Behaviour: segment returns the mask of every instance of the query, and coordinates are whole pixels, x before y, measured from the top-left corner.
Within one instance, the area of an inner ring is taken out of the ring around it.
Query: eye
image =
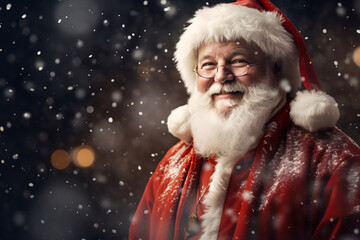
[[[230,62],[231,66],[236,67],[243,67],[249,64],[248,63],[245,59],[235,59]]]
[[[206,62],[201,65],[201,69],[212,69],[216,68],[216,64],[213,62]]]

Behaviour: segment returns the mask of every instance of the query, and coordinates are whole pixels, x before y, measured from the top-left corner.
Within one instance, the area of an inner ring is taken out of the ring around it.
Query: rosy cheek
[[[197,77],[197,87],[199,92],[206,92],[210,87],[213,81],[211,79],[207,79],[199,77]]]

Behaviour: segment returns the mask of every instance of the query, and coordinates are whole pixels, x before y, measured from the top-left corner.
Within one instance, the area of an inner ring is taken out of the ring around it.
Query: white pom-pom
[[[310,132],[314,132],[320,129],[329,128],[333,128],[338,120],[340,116],[338,105],[334,99],[334,98],[326,94],[325,92],[312,90],[310,92],[306,90],[305,91],[297,92],[295,99],[291,102],[290,106],[291,108],[290,112],[290,116],[295,124],[296,125],[302,127]]]
[[[172,111],[168,118],[167,123],[169,132],[174,136],[178,138],[188,144],[192,143],[192,137],[191,130],[189,122],[190,114],[188,110],[188,106],[187,105],[183,105],[173,110]]]

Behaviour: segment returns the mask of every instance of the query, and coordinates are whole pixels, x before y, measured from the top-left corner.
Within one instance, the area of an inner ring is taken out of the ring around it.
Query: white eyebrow
[[[242,55],[246,57],[248,57],[248,53],[245,49],[245,51],[243,50],[237,49],[230,53],[230,55],[226,58],[230,59],[237,55]],[[210,55],[205,55],[198,59],[199,62],[201,62],[208,59],[213,59],[214,57]]]
[[[248,51],[242,48],[240,49],[235,49],[234,52],[233,50],[229,56],[232,57],[236,55],[243,55],[247,57],[249,56],[249,55]]]
[[[199,57],[199,62],[200,62],[206,59],[213,59],[213,56],[209,55],[206,55],[204,56],[200,58]]]

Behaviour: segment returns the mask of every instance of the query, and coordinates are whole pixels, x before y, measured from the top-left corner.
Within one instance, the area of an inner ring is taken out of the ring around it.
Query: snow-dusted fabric
[[[239,167],[242,163],[241,159],[234,167],[230,178],[222,212],[217,239],[360,239],[360,148],[342,132],[336,128],[329,130],[312,133],[294,125],[289,116],[289,108],[288,104],[268,124],[264,135],[255,151],[254,159],[244,182],[238,183]],[[193,146],[180,142],[169,150],[150,179],[131,224],[129,239],[183,239],[183,230],[185,219],[190,211],[187,206],[194,206],[198,192],[200,173],[203,163],[207,160],[195,154]]]

